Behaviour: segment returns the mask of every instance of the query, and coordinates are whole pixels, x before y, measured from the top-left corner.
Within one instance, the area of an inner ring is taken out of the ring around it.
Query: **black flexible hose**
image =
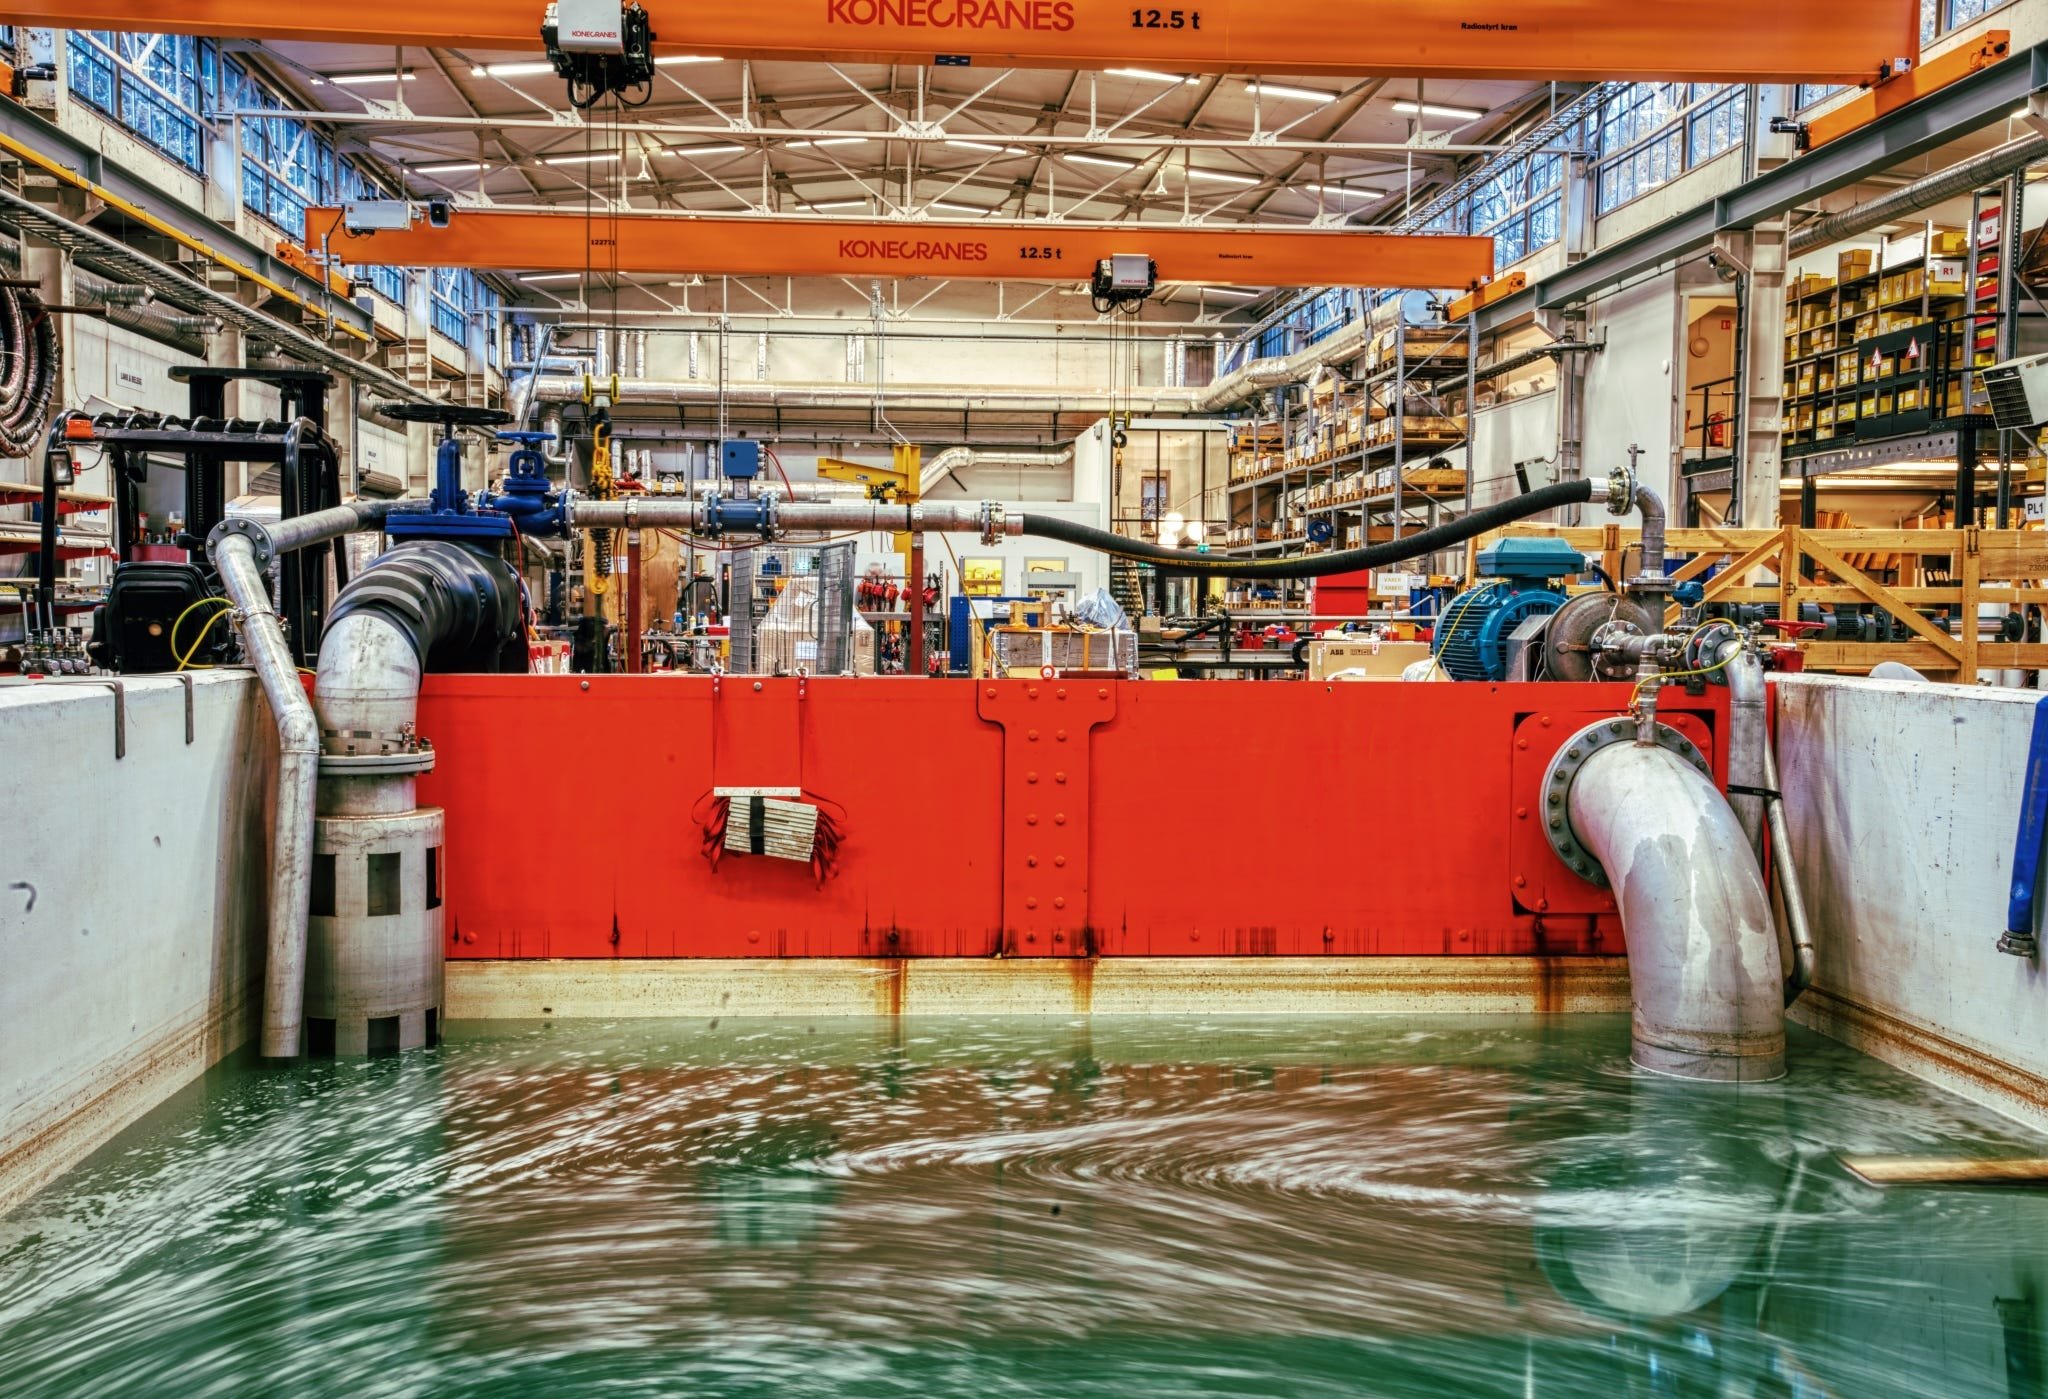
[[[0,288],[0,356],[4,356],[4,369],[0,369],[0,457],[28,458],[42,449],[58,378],[59,352],[52,320],[39,297],[25,288]]]
[[[528,668],[528,651],[522,627],[518,576],[501,559],[480,549],[442,541],[425,541],[399,545],[371,562],[338,595],[327,622],[329,629],[352,612],[367,611],[383,616],[407,637],[427,673],[524,673]]]
[[[1207,554],[1164,547],[1056,517],[1022,514],[1022,534],[1053,539],[1112,555],[1154,562],[1192,573],[1272,579],[1312,578],[1393,565],[1460,544],[1490,531],[1543,512],[1590,501],[1604,487],[1587,479],[1557,483],[1469,513],[1457,520],[1392,541],[1331,553],[1277,560],[1228,560]]]

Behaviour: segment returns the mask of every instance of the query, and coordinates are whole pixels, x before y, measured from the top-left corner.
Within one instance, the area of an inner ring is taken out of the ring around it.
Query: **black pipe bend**
[[[1536,514],[1593,500],[1597,488],[1591,479],[1556,483],[1469,513],[1451,522],[1380,544],[1312,556],[1275,560],[1229,560],[1198,552],[1168,548],[1060,518],[1026,513],[1021,516],[1022,534],[1058,540],[1113,555],[1158,563],[1191,573],[1271,579],[1313,578],[1373,568],[1382,568],[1467,542],[1475,537]]]
[[[407,638],[426,673],[523,673],[529,668],[518,575],[503,560],[479,548],[443,541],[423,541],[399,545],[375,559],[340,592],[328,618],[329,628],[354,612],[371,612],[384,618]]]

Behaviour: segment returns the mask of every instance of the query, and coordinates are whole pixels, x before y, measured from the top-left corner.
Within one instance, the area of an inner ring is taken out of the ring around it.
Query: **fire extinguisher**
[[[1729,416],[1726,412],[1716,411],[1708,417],[1709,445],[1716,447],[1724,447],[1729,446],[1727,428]]]

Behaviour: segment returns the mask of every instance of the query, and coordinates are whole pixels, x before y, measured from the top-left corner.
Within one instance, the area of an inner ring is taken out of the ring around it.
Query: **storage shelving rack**
[[[1252,433],[1277,425],[1282,447],[1278,465],[1251,475],[1235,475],[1228,487],[1234,528],[1256,536],[1226,549],[1233,558],[1278,558],[1387,540],[1439,523],[1467,501],[1472,473],[1469,408],[1476,374],[1476,321],[1426,324],[1399,322],[1372,340],[1371,363],[1323,410],[1311,404],[1303,424],[1288,391],[1275,391],[1278,409],[1271,417],[1251,420]],[[1318,441],[1318,449],[1305,455],[1292,449],[1300,427],[1318,431],[1317,412],[1346,420],[1356,413],[1354,429]],[[1286,606],[1302,586],[1277,587],[1273,606]],[[1291,511],[1288,502],[1315,495],[1320,486],[1324,496]]]
[[[1906,239],[1887,239],[1868,267],[1824,285],[1792,289],[1787,305],[1783,448],[1787,474],[1803,480],[1800,519],[1810,527],[1816,517],[1815,481],[1835,472],[1902,461],[1955,460],[1957,496],[1983,504],[1978,475],[1979,452],[1995,448],[1996,490],[1986,522],[2003,527],[2019,515],[2013,461],[2031,448],[2022,435],[1995,430],[1977,370],[2036,347],[2048,309],[2029,287],[2024,275],[2043,230],[2024,237],[2024,181],[2011,178],[1975,190],[1964,229],[1941,229],[1930,223]],[[1834,422],[1820,422],[1831,408]]]

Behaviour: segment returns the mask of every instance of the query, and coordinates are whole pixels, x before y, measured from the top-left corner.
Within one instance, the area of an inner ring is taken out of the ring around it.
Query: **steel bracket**
[[[1092,730],[1116,717],[1116,686],[1100,681],[1046,679],[979,681],[978,714],[1004,729],[1002,880],[1005,955],[1021,957],[1073,957],[1091,954],[1092,935],[1089,921],[1090,765]]]

